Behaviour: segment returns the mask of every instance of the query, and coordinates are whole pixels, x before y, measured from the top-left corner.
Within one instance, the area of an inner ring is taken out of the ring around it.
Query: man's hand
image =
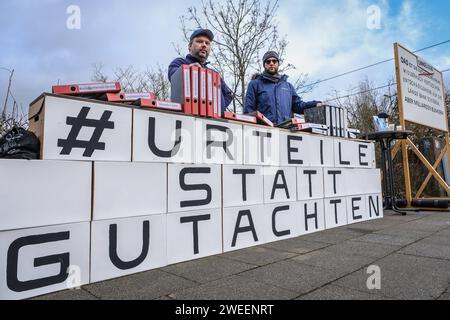
[[[316,107],[326,106],[326,104],[321,102],[320,102],[316,104]]]
[[[189,65],[191,66],[196,66],[201,68],[202,67],[200,63],[196,62],[191,64]]]

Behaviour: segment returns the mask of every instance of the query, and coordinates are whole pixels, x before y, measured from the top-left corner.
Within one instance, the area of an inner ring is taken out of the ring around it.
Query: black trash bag
[[[0,158],[9,159],[39,159],[40,153],[40,142],[34,133],[31,132],[19,127],[14,127],[3,136],[0,140]]]

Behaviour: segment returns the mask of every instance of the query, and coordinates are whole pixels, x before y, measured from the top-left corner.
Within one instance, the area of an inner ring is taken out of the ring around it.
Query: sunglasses
[[[274,59],[269,59],[264,62],[267,64],[272,64],[270,63],[277,64],[278,62],[278,60]]]

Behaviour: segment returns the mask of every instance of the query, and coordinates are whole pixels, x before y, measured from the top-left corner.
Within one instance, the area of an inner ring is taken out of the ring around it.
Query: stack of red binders
[[[219,74],[209,69],[203,68],[196,66],[183,65],[172,75],[171,82],[171,101],[182,105],[184,113],[204,117],[217,118],[221,118],[221,78]]]

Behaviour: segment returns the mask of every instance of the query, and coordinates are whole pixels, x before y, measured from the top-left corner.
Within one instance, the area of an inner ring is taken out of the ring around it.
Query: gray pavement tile
[[[334,285],[328,285],[298,298],[295,300],[388,300],[390,299],[377,294],[371,294],[348,288],[346,288]]]
[[[391,227],[398,226],[402,224],[401,222],[395,220],[381,219],[376,219],[378,220],[374,220],[348,225],[347,228],[349,230],[358,231],[367,233],[373,231],[377,231],[385,229]]]
[[[447,229],[444,229],[436,233],[435,235],[440,236],[450,236],[450,228],[445,228]]]
[[[436,232],[442,230],[449,227],[449,224],[445,221],[439,220],[423,219],[422,219],[410,222],[401,225],[402,229],[423,231],[434,232]]]
[[[145,300],[154,299],[169,294],[174,291],[195,286],[199,284],[167,273],[159,270],[152,270],[145,272],[131,275],[124,277],[93,284],[82,287],[87,291],[102,299],[129,299],[136,300],[141,299]]]
[[[175,292],[170,295],[171,298],[182,300],[263,300],[283,300],[292,299],[297,296],[297,293],[293,292],[274,286],[262,282],[239,276],[232,276],[214,281],[196,287]]]
[[[302,236],[303,239],[307,241],[320,242],[331,244],[335,244],[341,242],[351,239],[360,237],[364,235],[364,232],[359,232],[352,230],[348,230],[344,228],[339,228],[335,229],[329,229],[324,231]],[[352,226],[358,226],[356,224]]]
[[[322,286],[338,278],[339,276],[335,271],[298,263],[293,261],[282,261],[273,264],[245,272],[239,275],[241,276],[296,292],[299,294],[306,293]]]
[[[231,275],[240,273],[242,272],[256,267],[256,265],[249,264],[229,259],[227,259],[217,256],[211,256],[209,257],[180,263],[162,268],[163,271],[180,276],[187,279],[201,283],[209,282],[215,280]]]
[[[374,234],[369,234],[359,238],[355,239],[355,241],[384,244],[392,245],[397,246],[405,246],[423,238],[423,236],[418,236],[413,234],[405,236],[406,235],[394,235],[386,234],[372,233]]]
[[[275,250],[261,246],[244,249],[223,254],[222,253],[221,257],[255,265],[261,266],[291,258],[297,255],[296,253],[292,253],[288,252]]]
[[[450,270],[448,261],[398,254],[393,254],[376,262],[376,265],[380,267],[381,273],[381,289],[377,293],[387,297],[398,299],[437,299],[447,288],[450,275]],[[371,275],[366,273],[366,270],[361,270],[335,281],[333,284],[369,293],[373,292],[367,289],[367,283],[368,279]]]
[[[262,247],[273,249],[275,250],[301,254],[306,253],[324,248],[331,245],[326,243],[320,242],[307,241],[300,237],[296,237],[298,238],[293,238],[285,240],[264,244],[263,243]]]
[[[400,249],[402,246],[397,246],[385,244],[374,243],[358,241],[353,240],[349,240],[326,248],[326,251],[333,251],[338,252],[345,255],[356,255],[369,257],[374,258],[381,258]]]
[[[442,259],[450,260],[450,237],[442,237],[432,236],[410,245],[402,249],[400,253],[411,255]]]
[[[372,257],[362,256],[355,255],[337,251],[329,251],[326,249],[319,251],[310,253],[290,259],[295,262],[308,265],[332,270],[341,276],[351,273],[371,263],[377,259]]]
[[[442,300],[449,301],[450,299],[450,293],[446,292],[448,293],[445,293],[441,296],[440,296],[438,300]]]
[[[411,238],[415,239],[416,241],[420,239],[421,239],[425,238],[435,233],[432,231],[421,231],[410,229],[408,229],[402,228],[402,224],[401,226],[397,226],[389,228],[384,229],[373,233],[376,234],[380,234],[396,236]]]
[[[62,291],[49,294],[32,298],[32,299],[29,300],[99,300],[95,296],[86,291],[81,288],[82,289],[68,290]]]

